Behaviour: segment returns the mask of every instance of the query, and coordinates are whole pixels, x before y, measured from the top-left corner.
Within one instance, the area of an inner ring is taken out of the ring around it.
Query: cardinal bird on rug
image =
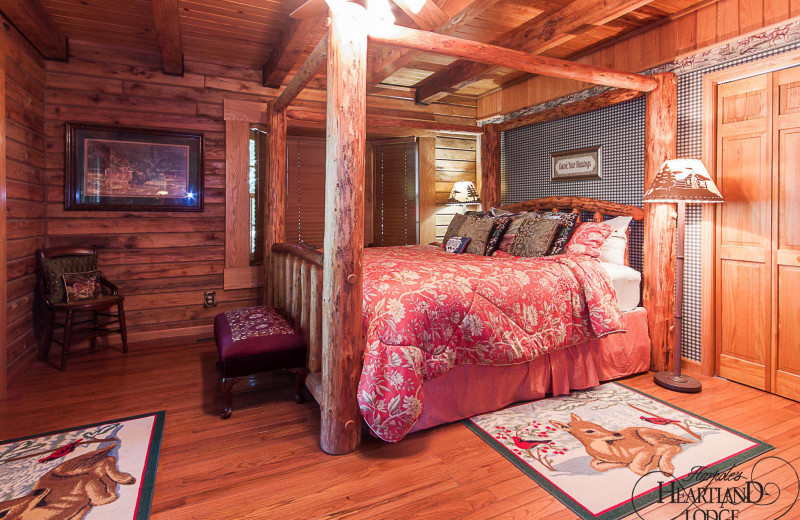
[[[513,436],[512,439],[516,447],[522,449],[527,450],[538,445],[550,443],[550,439],[538,440],[524,440],[517,436]]]
[[[650,417],[640,416],[640,419],[652,424],[661,425],[666,425],[674,423],[681,423],[677,420],[671,420],[666,418],[658,417]]]
[[[49,455],[48,456],[38,460],[39,463],[45,463],[56,459],[61,458],[73,452],[76,448],[83,440],[79,438],[78,440],[58,448]]]

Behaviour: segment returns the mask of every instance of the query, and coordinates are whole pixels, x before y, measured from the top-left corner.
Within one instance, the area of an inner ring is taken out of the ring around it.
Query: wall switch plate
[[[216,291],[204,291],[204,308],[209,308],[217,306],[216,299]]]

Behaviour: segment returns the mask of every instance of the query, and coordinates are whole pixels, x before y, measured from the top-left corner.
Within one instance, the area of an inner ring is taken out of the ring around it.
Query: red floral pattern
[[[610,225],[602,223],[580,223],[576,229],[566,246],[565,253],[570,254],[588,255],[594,258],[598,258],[600,254],[600,248],[613,231],[613,229]]]
[[[255,337],[293,334],[297,333],[280,314],[273,307],[254,306],[256,307],[241,308],[225,312],[225,317],[231,330],[232,339],[235,342]]]
[[[378,437],[391,442],[401,440],[420,416],[423,407],[422,382],[437,377],[460,364],[492,364],[501,365],[525,363],[554,350],[623,330],[622,322],[611,281],[597,260],[581,255],[563,255],[535,258],[508,256],[451,255],[435,245],[366,249],[364,259],[364,319],[365,357],[357,398],[365,420]]]

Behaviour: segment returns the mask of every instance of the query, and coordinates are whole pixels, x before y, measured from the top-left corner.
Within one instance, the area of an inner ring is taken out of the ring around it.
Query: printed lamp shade
[[[643,202],[653,203],[668,202],[720,203],[725,201],[702,162],[696,159],[671,159],[664,163],[650,185],[643,198]]]
[[[480,203],[480,197],[474,183],[462,180],[455,183],[451,191],[446,204],[449,205],[472,204],[476,204]]]

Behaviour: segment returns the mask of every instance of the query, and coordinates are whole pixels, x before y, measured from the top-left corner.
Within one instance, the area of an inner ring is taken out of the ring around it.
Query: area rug
[[[161,411],[143,415],[109,421],[0,442],[0,519],[102,520],[145,519],[149,518],[165,416],[166,412]]]
[[[650,518],[637,514],[649,504],[675,502],[674,496],[685,497],[687,488],[698,483],[708,487],[709,481],[699,475],[723,475],[733,467],[770,450],[772,446],[617,383],[607,383],[589,390],[518,405],[465,420],[466,425],[517,467],[583,519],[616,520],[630,515],[634,518]],[[674,512],[659,518],[674,518]]]

